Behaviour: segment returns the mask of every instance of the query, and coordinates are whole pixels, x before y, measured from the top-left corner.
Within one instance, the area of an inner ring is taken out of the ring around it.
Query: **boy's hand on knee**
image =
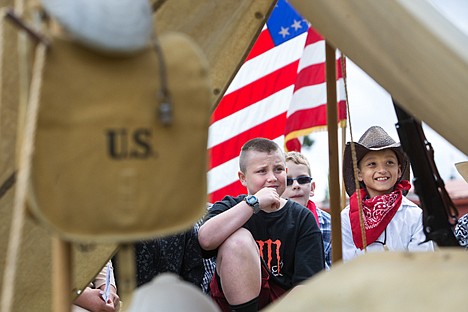
[[[259,202],[261,210],[267,211],[272,211],[276,210],[280,208],[280,197],[275,188],[265,187],[257,192],[255,195],[257,198]]]

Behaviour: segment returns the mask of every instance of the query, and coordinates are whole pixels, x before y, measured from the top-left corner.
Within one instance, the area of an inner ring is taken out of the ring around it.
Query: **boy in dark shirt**
[[[201,246],[210,255],[217,252],[216,272],[210,285],[211,295],[223,311],[257,311],[324,268],[323,244],[320,230],[311,212],[306,208],[292,201],[280,197],[286,186],[286,170],[284,154],[275,142],[261,137],[249,141],[242,147],[239,161],[240,169],[238,175],[241,182],[248,190],[248,195],[241,195],[237,197],[226,196],[222,201],[215,203],[206,217],[205,222],[200,229],[198,238]]]

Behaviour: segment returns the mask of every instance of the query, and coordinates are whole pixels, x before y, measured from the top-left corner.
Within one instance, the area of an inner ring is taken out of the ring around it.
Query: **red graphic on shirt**
[[[274,240],[269,239],[265,241],[256,240],[259,247],[261,257],[266,264],[269,270],[276,276],[281,275],[280,269],[282,265],[280,254],[281,240]]]

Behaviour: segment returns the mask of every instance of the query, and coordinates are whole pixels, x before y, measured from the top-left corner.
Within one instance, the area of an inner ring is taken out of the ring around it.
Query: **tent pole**
[[[71,261],[71,243],[56,236],[52,237],[52,258],[53,264],[52,283],[52,306],[54,312],[61,312],[70,311],[71,307],[72,269]]]
[[[332,222],[332,259],[333,263],[342,259],[341,242],[341,222],[340,215],[341,211],[339,170],[338,139],[338,126],[337,107],[336,84],[336,63],[335,48],[326,40],[326,68],[327,102],[327,115],[329,162],[329,174],[330,211]]]

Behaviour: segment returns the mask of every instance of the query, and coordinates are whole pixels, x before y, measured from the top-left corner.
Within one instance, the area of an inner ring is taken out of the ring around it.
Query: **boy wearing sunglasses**
[[[310,198],[314,196],[315,184],[312,180],[311,174],[310,165],[306,157],[302,154],[298,152],[293,151],[286,154],[286,166],[288,170],[287,175],[287,186],[282,195],[283,198],[288,199],[288,198],[306,207],[312,212],[322,233],[324,247],[325,261],[327,266],[330,267],[332,258],[331,231],[331,218],[330,214],[318,208],[314,202]]]
[[[284,154],[275,142],[264,138],[257,138],[249,141],[242,147],[239,159],[240,170],[238,174],[240,182],[248,189],[248,195],[228,196],[214,204],[205,218],[205,222],[200,228],[198,238],[206,257],[217,255],[216,271],[210,285],[211,296],[223,311],[257,311],[276,299],[287,291],[300,284],[324,268],[323,244],[320,231],[311,212],[295,202],[280,197],[286,187],[286,170]]]

